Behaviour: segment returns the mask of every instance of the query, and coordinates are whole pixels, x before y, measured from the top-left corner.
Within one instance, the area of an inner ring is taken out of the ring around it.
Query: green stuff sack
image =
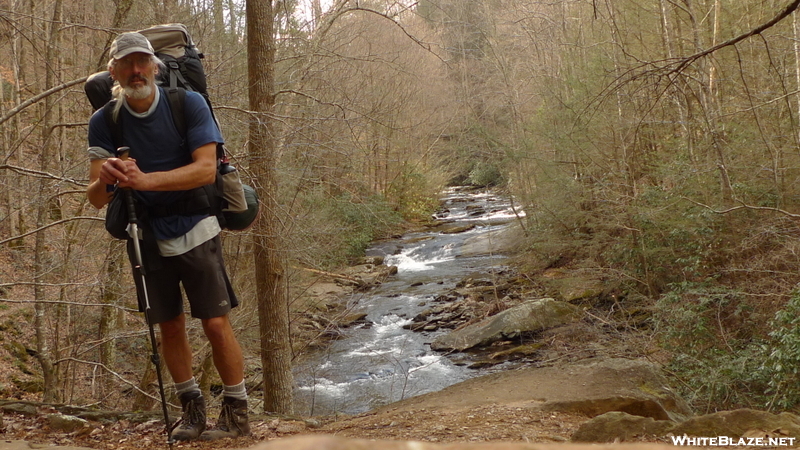
[[[223,214],[225,223],[224,228],[237,231],[245,230],[253,224],[258,216],[259,208],[259,201],[255,189],[248,185],[244,184],[242,186],[247,207],[245,211],[236,212],[223,210]]]

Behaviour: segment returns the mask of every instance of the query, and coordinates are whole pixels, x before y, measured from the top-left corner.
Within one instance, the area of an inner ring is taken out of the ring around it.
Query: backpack
[[[207,91],[207,83],[201,60],[204,55],[197,50],[186,27],[180,23],[156,26],[140,31],[151,43],[157,56],[166,66],[166,71],[159,74],[159,80],[167,92],[167,98],[170,103],[174,123],[181,136],[185,138],[187,131],[185,115],[185,91],[190,90],[200,93],[205,99],[218,126]],[[153,217],[176,214],[191,214],[206,213],[216,215],[221,226],[230,230],[242,230],[248,228],[258,215],[258,198],[253,188],[241,182],[238,171],[230,165],[224,145],[218,142],[217,148],[218,168],[215,183],[188,191],[182,200],[168,208],[154,208],[147,212]],[[87,97],[95,110],[103,108],[103,114],[112,134],[115,147],[124,146],[121,125],[113,119],[112,80],[109,71],[93,74],[87,79],[84,89]],[[122,234],[109,231],[115,238]]]

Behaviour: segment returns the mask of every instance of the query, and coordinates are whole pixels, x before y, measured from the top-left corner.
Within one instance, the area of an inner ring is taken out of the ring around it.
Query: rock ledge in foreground
[[[334,436],[318,435],[314,436],[299,436],[271,441],[254,446],[249,450],[397,450],[609,450],[616,449],[639,450],[674,450],[673,446],[661,444],[640,443],[595,445],[591,444],[545,444],[488,442],[484,443],[459,443],[439,444],[415,441],[402,442],[398,441],[380,441],[342,438]]]

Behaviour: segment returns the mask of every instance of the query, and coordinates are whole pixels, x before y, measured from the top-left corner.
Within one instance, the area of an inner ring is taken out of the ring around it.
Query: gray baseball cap
[[[113,59],[118,60],[130,54],[138,52],[153,55],[154,51],[152,46],[147,38],[143,35],[137,32],[127,32],[119,35],[113,42],[110,49],[110,53]]]

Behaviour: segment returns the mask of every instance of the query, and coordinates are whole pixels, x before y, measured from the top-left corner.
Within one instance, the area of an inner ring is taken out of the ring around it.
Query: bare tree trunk
[[[7,188],[2,190],[2,203],[7,206],[8,218],[2,221],[0,231],[6,230],[9,236],[21,234],[23,226],[21,208],[14,208],[18,203],[14,192],[10,187],[19,185],[20,176],[6,170],[3,179]],[[17,144],[19,137],[18,130],[22,129],[20,117],[15,115],[6,126],[1,127],[4,142],[0,142],[0,154],[4,163],[14,164],[18,159]],[[21,42],[23,40],[20,33],[15,31],[10,41],[12,58],[11,66],[13,81],[13,89],[11,89],[11,104],[17,106],[20,102],[20,94],[19,90],[22,85],[22,76],[23,54]],[[13,6],[19,10],[30,8],[30,4],[22,0],[17,0]],[[0,113],[6,114],[0,105]],[[9,245],[18,245],[13,242]]]
[[[320,0],[312,0],[311,2],[313,29],[316,29],[321,22],[321,18],[323,13],[321,4]]]
[[[121,288],[123,276],[126,272],[125,268],[127,264],[126,258],[123,258],[125,248],[117,242],[112,242],[106,257],[105,272],[105,277],[103,281],[102,303],[113,306],[102,308],[98,332],[98,338],[102,343],[99,349],[99,360],[105,367],[113,368],[117,357],[116,342],[113,335],[122,322],[117,309],[113,307],[121,304],[122,296]],[[117,389],[117,384],[113,377],[107,374],[102,374],[100,385],[100,398],[104,398]]]
[[[798,19],[798,13],[795,11],[793,15],[794,49],[795,55],[796,86],[800,91],[800,39],[800,19]],[[797,108],[798,120],[800,120],[800,93],[796,94],[797,104]],[[800,129],[798,129],[798,139],[800,139]]]
[[[686,85],[685,80],[681,77],[676,77],[674,83],[674,94],[672,97],[672,101],[679,115],[679,125],[686,143],[687,153],[690,160],[694,162],[696,158],[694,147],[694,139],[693,134],[690,129],[690,108],[688,96],[681,91],[686,90]],[[671,60],[675,55],[675,40],[673,37],[670,18],[670,9],[667,0],[659,0],[660,4],[662,28],[662,39],[664,43],[666,57]]]
[[[271,1],[248,0],[246,6],[247,23],[248,71],[250,110],[256,114],[250,120],[248,149],[251,161],[250,166],[256,178],[255,183],[263,208],[260,219],[255,226],[254,237],[254,254],[256,277],[265,411],[287,414],[293,411],[293,380],[291,370],[291,354],[287,295],[284,288],[284,266],[280,252],[280,222],[278,218],[275,139],[272,120],[268,115],[274,108],[274,59],[275,51],[273,9]]]
[[[701,90],[700,102],[703,109],[702,113],[716,158],[716,162],[720,178],[720,189],[721,199],[724,204],[730,204],[733,200],[733,190],[727,166],[727,160],[723,146],[723,140],[724,130],[720,129],[718,122],[718,104],[711,89],[712,85],[711,80],[711,69],[706,69],[706,64],[713,65],[709,62],[705,62],[698,67],[703,72],[709,71],[709,76],[701,84]],[[691,19],[695,44],[695,51],[700,51],[705,47],[702,38],[701,21],[697,20],[698,15],[693,2],[689,0],[684,0]]]
[[[229,26],[230,30],[229,31],[233,36],[237,36],[241,35],[238,25],[239,18],[237,14],[237,3],[233,0],[228,0],[228,4]]]
[[[708,89],[713,101],[715,101],[717,97],[716,92],[717,91],[716,84],[717,79],[716,72],[716,67],[713,59],[709,60],[708,79]],[[713,26],[712,27],[712,46],[717,45],[719,30],[719,18],[721,6],[720,5],[720,0],[714,0]],[[715,110],[719,110],[718,109],[715,105]]]
[[[212,8],[213,14],[213,35],[216,36],[215,42],[216,46],[215,52],[219,55],[223,55],[225,46],[229,45],[229,40],[226,32],[223,0],[213,0]]]
[[[180,16],[178,11],[183,9],[177,0],[158,0],[152,2],[155,13],[155,21],[158,23],[166,23],[176,21],[175,18]]]
[[[35,325],[37,358],[41,366],[44,383],[43,401],[50,402],[58,400],[57,387],[57,376],[52,360],[52,351],[48,342],[50,337],[47,331],[46,318],[49,309],[42,301],[46,299],[47,294],[41,284],[44,276],[48,271],[47,233],[43,231],[36,234],[34,263],[36,280],[36,286],[34,290],[35,306],[34,327]],[[46,70],[45,90],[55,85],[55,72],[59,64],[58,49],[62,2],[58,0],[54,4],[53,16],[46,53],[46,60],[50,65]],[[39,167],[42,172],[49,172],[49,162],[53,157],[53,153],[48,151],[48,147],[52,142],[51,137],[53,120],[54,100],[52,96],[48,96],[44,103],[44,112],[42,144],[43,149],[40,153]],[[52,199],[48,180],[42,178],[39,183],[40,192],[43,196],[39,202],[37,217],[37,228],[42,227],[48,219]]]

